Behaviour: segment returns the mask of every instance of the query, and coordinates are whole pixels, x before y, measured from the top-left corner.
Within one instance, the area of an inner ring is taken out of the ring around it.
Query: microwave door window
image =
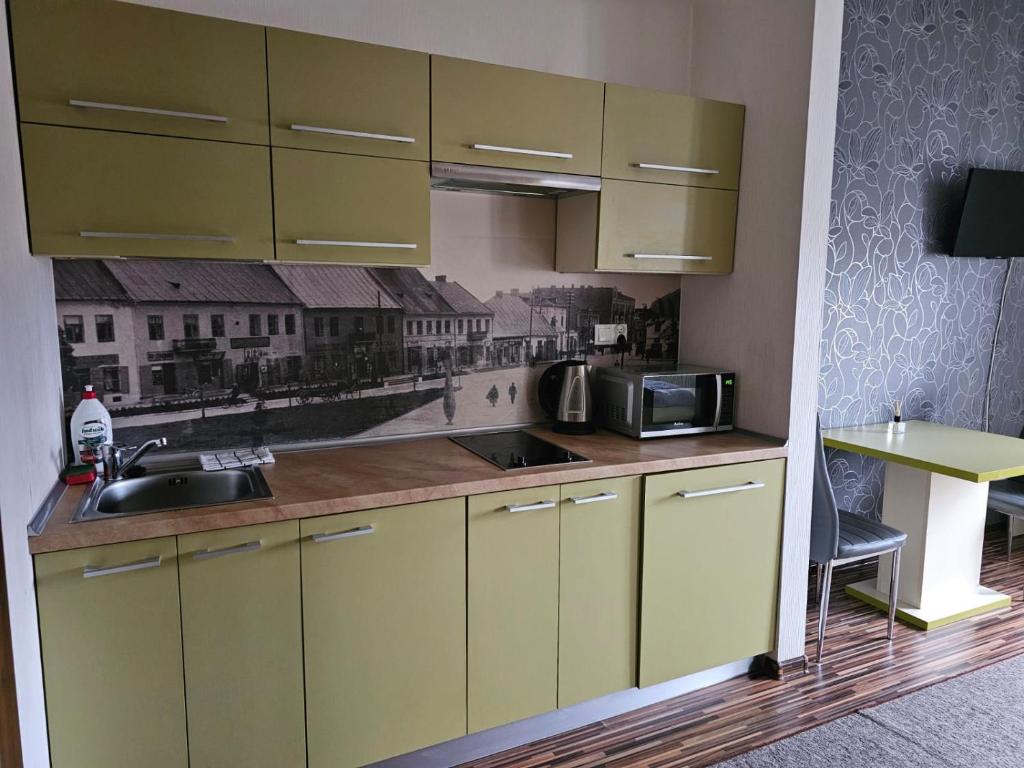
[[[693,425],[698,415],[698,400],[693,386],[685,386],[677,380],[676,381],[647,378],[644,382],[644,422],[652,426],[684,425],[688,426]]]

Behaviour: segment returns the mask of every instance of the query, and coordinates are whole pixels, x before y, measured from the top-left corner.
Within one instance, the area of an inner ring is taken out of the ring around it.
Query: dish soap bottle
[[[109,413],[97,396],[92,385],[85,385],[81,400],[73,413],[70,424],[71,440],[77,455],[76,459],[77,463],[98,465],[102,462],[100,446],[104,444],[113,445],[112,425]]]

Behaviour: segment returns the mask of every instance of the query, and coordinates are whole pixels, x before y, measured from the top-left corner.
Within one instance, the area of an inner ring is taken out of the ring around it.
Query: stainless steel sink
[[[269,498],[273,495],[259,466],[208,472],[191,466],[184,467],[149,468],[145,476],[111,481],[96,479],[82,499],[71,521],[76,522],[246,501]]]

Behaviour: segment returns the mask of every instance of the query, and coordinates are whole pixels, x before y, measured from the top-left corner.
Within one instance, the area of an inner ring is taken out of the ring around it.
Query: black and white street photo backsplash
[[[630,332],[626,358],[673,362],[677,349],[679,306],[678,278],[651,276],[562,275],[539,267],[549,262],[553,224],[538,202],[449,193],[434,216],[453,220],[449,235],[435,236],[431,269],[140,259],[54,261],[54,274],[66,410],[74,409],[83,385],[92,383],[113,419],[115,441],[135,444],[153,436],[167,436],[170,451],[193,451],[423,433],[544,421],[535,396],[536,377],[553,361],[584,356],[594,364],[620,357],[619,352],[594,346],[594,325],[625,322]],[[489,233],[458,232],[471,208],[484,208],[492,214]],[[502,234],[511,217],[533,229]],[[510,247],[521,251],[515,262],[502,256]]]

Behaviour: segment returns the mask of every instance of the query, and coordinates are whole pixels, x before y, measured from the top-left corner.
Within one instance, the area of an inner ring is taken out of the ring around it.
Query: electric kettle
[[[560,361],[550,366],[542,373],[538,383],[538,398],[541,406],[550,418],[555,420],[553,428],[555,432],[566,434],[588,434],[594,431],[592,416],[593,406],[590,382],[590,366],[585,362],[576,360]]]

